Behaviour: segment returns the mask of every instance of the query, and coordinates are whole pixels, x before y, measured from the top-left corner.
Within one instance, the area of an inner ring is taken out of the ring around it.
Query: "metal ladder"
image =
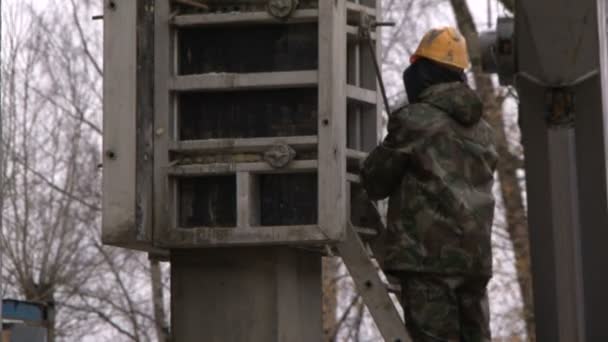
[[[399,313],[392,300],[389,290],[390,284],[385,283],[380,277],[377,266],[373,263],[373,255],[369,251],[366,245],[362,240],[357,230],[353,225],[349,224],[347,228],[346,239],[336,245],[337,250],[349,272],[361,296],[377,326],[380,333],[386,342],[412,342]],[[379,26],[394,26],[394,23],[382,22],[373,22],[365,17],[359,28],[359,37],[368,47],[373,58],[374,67],[382,97],[384,106],[389,115],[391,111],[385,87],[371,34]],[[382,225],[378,217],[378,226]]]
[[[347,229],[346,239],[337,245],[336,247],[346,266],[361,296],[376,324],[382,336],[386,342],[411,342],[412,340],[408,333],[396,307],[391,299],[388,286],[381,278],[369,252],[366,246],[353,226],[349,225]]]

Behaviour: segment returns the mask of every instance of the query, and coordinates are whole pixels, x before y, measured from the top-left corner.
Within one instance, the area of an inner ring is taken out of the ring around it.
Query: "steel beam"
[[[608,341],[608,326],[604,321],[604,312],[608,304],[608,273],[604,272],[602,264],[608,259],[608,210],[606,171],[606,115],[601,76],[605,75],[606,39],[604,1],[586,0],[539,0],[517,2],[516,29],[519,71],[515,80],[520,96],[520,121],[526,157],[526,174],[537,336],[538,341],[574,342],[581,341]],[[557,87],[567,89],[574,97],[573,121],[571,127],[552,127],[546,119],[548,111],[547,93]]]

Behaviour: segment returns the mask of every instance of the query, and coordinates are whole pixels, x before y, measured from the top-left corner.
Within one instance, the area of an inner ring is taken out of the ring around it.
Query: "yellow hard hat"
[[[466,40],[454,27],[444,27],[431,30],[424,35],[417,50],[411,58],[411,63],[415,62],[419,58],[426,58],[441,64],[455,67],[463,70],[468,68],[470,64]]]

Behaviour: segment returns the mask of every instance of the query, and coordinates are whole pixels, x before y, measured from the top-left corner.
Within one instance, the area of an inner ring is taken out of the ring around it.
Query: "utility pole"
[[[515,19],[499,19],[495,44],[489,46],[485,60],[496,58],[498,72],[503,82],[514,83],[518,91],[520,106],[520,123],[524,147],[535,307],[536,340],[563,342],[601,341],[608,340],[608,326],[603,318],[608,302],[608,274],[602,272],[604,261],[608,259],[608,215],[607,166],[608,99],[606,93],[608,83],[608,34],[606,26],[607,10],[605,1],[587,0],[516,1]]]

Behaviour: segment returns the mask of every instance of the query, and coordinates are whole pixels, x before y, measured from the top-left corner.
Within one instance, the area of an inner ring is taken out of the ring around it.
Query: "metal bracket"
[[[546,93],[546,102],[547,114],[546,118],[547,122],[550,126],[568,128],[574,126],[575,112],[575,99],[574,92],[568,87],[554,87],[548,89]]]
[[[575,116],[575,93],[573,90],[574,87],[586,82],[601,73],[597,68],[582,75],[571,81],[557,84],[551,84],[525,72],[520,72],[515,75],[519,78],[524,79],[546,89],[546,120],[549,125],[555,127],[563,127],[568,128],[573,127]]]

